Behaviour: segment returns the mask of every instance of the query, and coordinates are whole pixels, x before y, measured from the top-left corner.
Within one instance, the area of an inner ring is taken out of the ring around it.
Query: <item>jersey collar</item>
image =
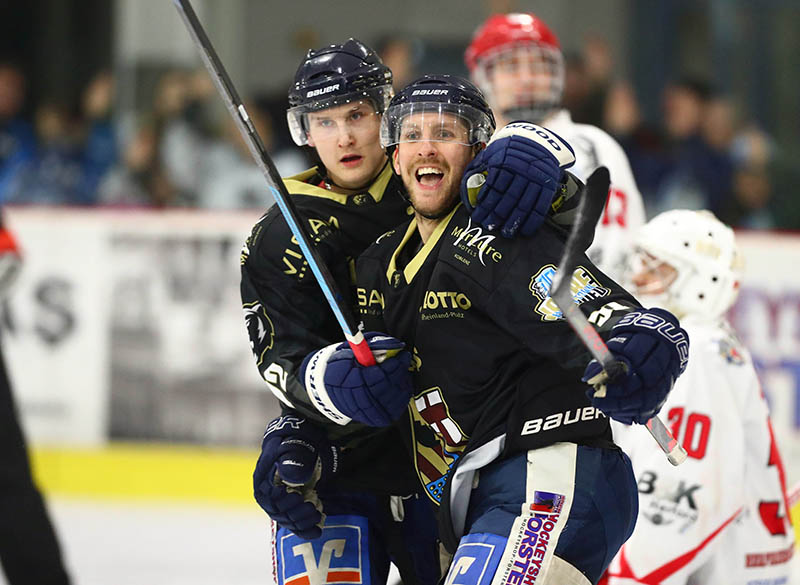
[[[407,265],[403,269],[404,278],[406,283],[410,283],[413,279],[444,232],[452,217],[462,204],[460,202],[436,227],[428,240]],[[397,258],[402,249],[406,245],[417,230],[417,226],[416,217],[410,222],[406,231],[400,243],[391,256],[386,274],[387,280],[391,285],[392,282],[392,276],[397,270]]]
[[[334,192],[314,184],[306,182],[319,173],[319,167],[314,167],[296,175],[283,179],[284,183],[289,193],[323,198],[335,201],[343,205],[347,204],[348,200],[358,194],[356,193],[347,195]],[[367,192],[372,198],[377,203],[381,201],[387,186],[393,175],[391,167],[388,161],[370,185]]]

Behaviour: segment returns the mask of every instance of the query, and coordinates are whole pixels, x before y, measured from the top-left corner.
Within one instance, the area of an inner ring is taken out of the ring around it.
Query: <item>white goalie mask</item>
[[[658,215],[642,227],[637,237],[628,277],[634,283],[631,289],[643,304],[661,306],[675,313],[678,318],[690,317],[706,321],[718,319],[733,305],[738,294],[742,266],[733,231],[708,211],[672,210]]]

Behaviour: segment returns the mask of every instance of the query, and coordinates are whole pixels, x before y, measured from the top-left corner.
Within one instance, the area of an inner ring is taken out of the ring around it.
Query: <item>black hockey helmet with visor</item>
[[[308,144],[308,131],[307,114],[340,105],[368,100],[378,114],[383,113],[393,95],[391,71],[374,51],[358,40],[352,38],[343,44],[336,44],[315,50],[310,50],[296,72],[293,85],[288,94],[290,107],[287,112],[287,119],[292,138],[297,145],[302,146]]]
[[[470,82],[459,76],[443,75],[426,75],[414,81],[398,93],[391,101],[381,121],[381,145],[385,148],[392,148],[400,143],[421,141],[452,142],[470,146],[488,142],[495,129],[495,122],[493,114],[480,90]]]

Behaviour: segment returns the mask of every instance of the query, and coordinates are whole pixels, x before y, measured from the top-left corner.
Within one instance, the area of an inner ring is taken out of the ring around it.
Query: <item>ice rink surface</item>
[[[242,506],[135,503],[50,498],[48,505],[58,532],[73,585],[273,585],[270,550],[268,545],[270,528],[268,520],[255,505],[253,509]],[[800,555],[795,555],[793,562],[794,572],[789,584],[800,585]],[[388,582],[399,583],[398,577],[394,569]],[[8,584],[0,573],[0,585]]]
[[[49,509],[57,528],[66,562],[74,585],[273,585],[269,545],[269,520],[254,504],[252,509],[238,506],[220,507],[175,504],[111,503],[50,498]],[[0,574],[0,583],[7,584]]]

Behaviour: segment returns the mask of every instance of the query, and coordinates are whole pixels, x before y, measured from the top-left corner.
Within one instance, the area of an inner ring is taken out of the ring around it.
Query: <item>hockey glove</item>
[[[302,363],[300,374],[311,402],[325,416],[338,424],[344,425],[352,420],[374,427],[386,427],[401,416],[405,411],[413,393],[413,384],[410,370],[411,354],[404,349],[404,343],[383,333],[369,332],[365,336],[377,362],[374,366],[365,367],[359,364],[347,343],[333,344],[308,355]]]
[[[563,170],[573,165],[576,160],[572,148],[556,134],[542,127],[526,122],[513,122],[497,132],[492,138],[485,149],[476,156],[467,168],[462,179],[460,192],[462,201],[470,211],[472,219],[491,231],[499,227],[503,236],[509,238],[514,236],[518,230],[525,236],[533,235],[546,218],[561,179]]]
[[[625,315],[611,330],[612,337],[607,344],[614,358],[622,362],[625,371],[609,381],[597,360],[591,360],[581,380],[594,386],[594,390],[587,391],[587,395],[594,406],[613,419],[628,424],[633,422],[643,424],[658,413],[675,381],[684,372],[688,360],[689,340],[686,331],[681,328],[676,318],[666,310],[656,308],[635,310]]]
[[[268,424],[262,444],[262,451],[253,474],[254,496],[261,508],[278,524],[305,539],[312,539],[321,536],[321,528],[324,522],[324,516],[321,504],[315,490],[331,480],[338,471],[338,449],[327,440],[323,432],[305,419],[295,414],[286,414],[275,419]]]

